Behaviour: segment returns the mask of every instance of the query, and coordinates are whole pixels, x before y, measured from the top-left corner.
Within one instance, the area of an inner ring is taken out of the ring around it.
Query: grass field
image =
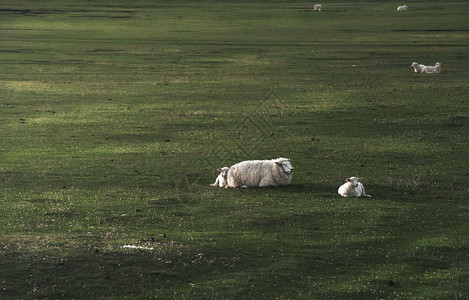
[[[397,3],[386,1],[326,2],[321,13],[312,12],[313,2],[263,1],[86,1],[1,1],[0,15],[0,299],[112,298],[209,299],[458,299],[469,298],[468,156],[469,50],[468,1],[412,1],[407,12],[396,12]],[[268,159],[282,156],[290,158],[295,169],[291,186],[282,188],[224,189],[209,187],[219,173],[215,169],[249,159]],[[362,176],[370,199],[342,199],[336,190],[349,176]],[[414,61],[428,65],[442,62],[442,74],[416,74],[409,65]]]

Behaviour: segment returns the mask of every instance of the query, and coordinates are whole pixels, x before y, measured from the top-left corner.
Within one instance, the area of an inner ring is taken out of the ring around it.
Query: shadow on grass
[[[24,298],[80,298],[101,295],[101,296],[140,295],[148,293],[149,289],[158,289],[170,285],[172,281],[184,281],[185,275],[174,271],[174,266],[161,260],[153,253],[146,253],[142,251],[126,251],[102,253],[94,248],[79,247],[71,250],[63,249],[59,251],[55,250],[26,252],[11,252],[1,255],[1,264],[2,270],[9,270],[1,275],[2,287],[0,291],[0,298],[4,297],[13,299]]]

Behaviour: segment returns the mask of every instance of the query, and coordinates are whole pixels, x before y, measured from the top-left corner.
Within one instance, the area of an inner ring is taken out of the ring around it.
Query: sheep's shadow
[[[286,197],[294,195],[299,194],[307,195],[311,197],[332,198],[340,197],[337,193],[337,188],[331,185],[327,184],[306,184],[296,183],[285,186],[273,186],[263,187],[241,188],[235,188],[230,190],[235,190],[243,194],[247,193],[250,194],[262,195],[273,194],[282,195]]]
[[[236,188],[236,190],[243,194],[254,194],[258,196],[263,194],[267,195],[273,193],[287,197],[298,194],[313,199],[335,199],[339,200],[366,199],[370,201],[415,202],[425,201],[429,197],[441,200],[445,200],[443,196],[436,195],[430,190],[424,190],[424,186],[418,186],[404,190],[400,187],[389,186],[382,184],[369,184],[365,186],[367,194],[371,194],[371,197],[362,197],[346,198],[339,195],[338,192],[339,184],[317,183],[300,183],[289,184],[288,186],[278,186],[247,188]]]

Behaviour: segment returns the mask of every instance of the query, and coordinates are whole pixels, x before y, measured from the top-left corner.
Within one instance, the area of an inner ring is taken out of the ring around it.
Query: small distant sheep
[[[414,68],[414,72],[419,73],[421,73],[422,69],[426,66],[424,65],[416,63],[418,62],[414,62],[411,64],[411,68],[412,67]]]
[[[371,197],[371,195],[366,195],[364,187],[361,182],[364,178],[355,177],[351,177],[346,179],[346,183],[345,183],[339,187],[338,192],[341,196],[346,197],[363,197],[361,196]]]
[[[407,5],[401,5],[403,6],[398,6],[397,9],[397,11],[405,11],[409,8],[408,7]]]
[[[245,188],[273,186],[286,186],[290,184],[292,177],[293,168],[289,159],[283,158],[277,158],[279,159],[267,160],[258,160],[244,161],[236,164],[230,167],[227,177],[228,187],[235,188],[241,187]]]
[[[322,7],[322,4],[314,4],[313,10],[316,11],[321,11]]]
[[[223,187],[228,188],[227,177],[228,170],[231,168],[225,167],[221,168],[219,168],[216,170],[220,172],[220,173],[216,179],[216,180],[213,184],[209,185],[215,187],[217,186],[223,188]]]
[[[424,66],[426,67],[422,68],[421,73],[440,73],[441,71],[441,64],[442,63],[438,62],[433,66]]]

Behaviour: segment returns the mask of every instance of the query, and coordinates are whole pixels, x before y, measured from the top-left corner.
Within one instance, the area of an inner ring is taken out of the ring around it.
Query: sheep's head
[[[292,174],[293,172],[293,167],[291,163],[288,159],[280,159],[275,162],[282,170],[285,174]]]
[[[224,167],[222,168],[218,168],[217,171],[218,171],[222,174],[219,174],[223,176],[222,177],[226,179],[227,178],[227,174],[229,169],[228,167]]]
[[[350,184],[354,187],[358,187],[359,182],[361,182],[363,178],[353,177],[351,177],[346,179],[346,182],[350,182],[348,183]]]
[[[413,62],[411,65],[411,67],[415,67],[414,68],[419,64],[417,62]]]

